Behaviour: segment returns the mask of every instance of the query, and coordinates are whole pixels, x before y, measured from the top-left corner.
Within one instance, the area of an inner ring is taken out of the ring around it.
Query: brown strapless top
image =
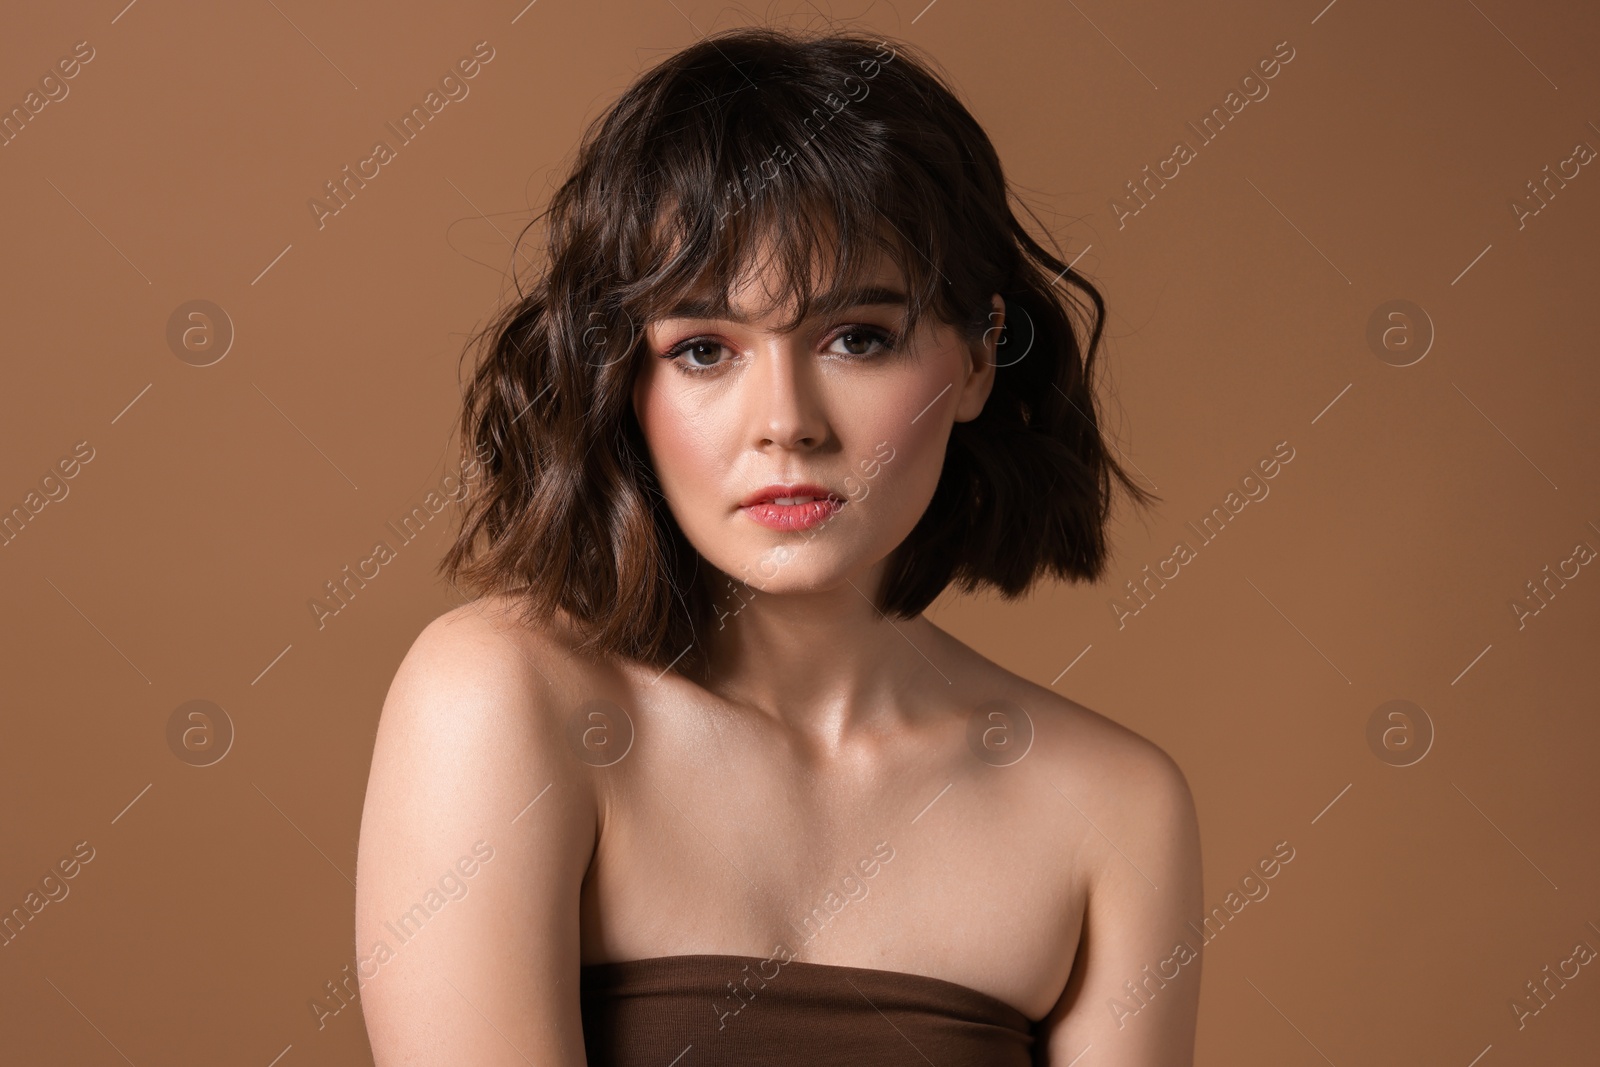
[[[933,977],[894,971],[720,954],[694,954],[581,966],[580,986],[587,1064],[608,1067],[766,1067],[785,1063],[837,1067],[927,1067],[1029,1067],[1035,1038],[1029,1019],[1009,1003],[966,986]]]

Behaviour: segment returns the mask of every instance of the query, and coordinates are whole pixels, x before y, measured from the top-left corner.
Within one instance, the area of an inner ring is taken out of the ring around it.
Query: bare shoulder
[[[1188,781],[1179,764],[1160,744],[1110,717],[1065,696],[1030,682],[1028,686],[1043,720],[1041,757],[1052,760],[1082,786],[1103,792],[1123,805],[1154,804],[1183,804],[1192,802]]]
[[[1186,945],[1201,917],[1202,873],[1198,818],[1189,782],[1176,760],[1155,741],[1093,709],[1006,670],[973,652],[968,675],[979,689],[1020,708],[1032,743],[1017,765],[1030,764],[1034,773],[1003,778],[1031,791],[1056,792],[1070,805],[1079,830],[1069,860],[1074,887],[1084,899],[1083,926],[1065,989],[1038,1029],[1041,1063],[1073,1063],[1091,1046],[1104,1064],[1192,1064],[1199,991],[1200,961],[1192,952],[1175,954],[1174,945]],[[1129,999],[1130,978],[1151,983]],[[1128,1024],[1127,1015],[1139,1013],[1139,1025]]]
[[[511,600],[486,597],[460,606],[434,619],[417,635],[397,669],[384,702],[375,739],[364,826],[411,819],[438,820],[448,809],[477,818],[508,807],[507,819],[530,799],[529,786],[533,781],[561,786],[572,814],[593,814],[590,780],[567,755],[562,719],[568,691],[582,668],[559,632],[526,626]]]
[[[380,714],[363,820],[362,858],[375,854],[376,844],[392,834],[418,834],[426,828],[466,834],[467,826],[443,827],[444,820],[507,824],[543,785],[558,786],[567,819],[592,824],[594,805],[588,779],[567,753],[561,719],[572,677],[581,669],[559,634],[524,626],[510,600],[488,598],[463,605],[432,620],[415,638],[396,671]]]
[[[555,675],[568,675],[578,665],[565,632],[557,625],[539,627],[527,623],[521,616],[515,599],[494,595],[463,604],[434,618],[416,637],[397,671],[395,682],[399,687],[459,682],[475,689],[512,687],[536,697],[540,689],[556,684]]]
[[[1179,764],[1160,744],[1103,713],[1008,670],[948,635],[964,652],[975,691],[1014,706],[1010,713],[1030,740],[1026,758],[1039,764],[1059,791],[1094,819],[1094,810],[1136,829],[1140,825],[1159,832],[1187,834],[1193,831],[1194,803],[1188,780]]]
[[[578,971],[580,886],[592,855],[597,815],[592,783],[568,752],[560,715],[565,681],[573,668],[556,636],[524,628],[506,602],[476,601],[434,619],[418,634],[395,673],[380,716],[361,823],[356,882],[356,937],[364,1013],[376,1063],[516,1063],[505,1042],[544,1063],[582,1063],[581,1022],[573,978]],[[483,1014],[461,1012],[455,1003],[463,996]]]

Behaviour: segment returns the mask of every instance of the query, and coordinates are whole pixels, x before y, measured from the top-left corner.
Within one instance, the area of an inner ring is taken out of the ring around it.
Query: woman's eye
[[[709,373],[718,370],[727,360],[721,357],[728,351],[727,346],[708,338],[692,338],[674,346],[662,354],[663,358],[674,361],[682,373],[693,375]],[[835,335],[829,345],[829,352],[854,358],[863,358],[881,355],[894,349],[897,343],[896,334],[874,327],[859,326],[847,329]],[[835,346],[844,346],[842,351]]]
[[[893,348],[894,338],[884,331],[864,328],[854,328],[837,335],[833,344],[845,344],[847,355],[858,356],[872,355],[879,351],[887,351]],[[878,349],[873,349],[872,345],[879,345]]]
[[[715,357],[725,346],[708,339],[688,340],[663,353],[664,358],[675,360],[685,373],[699,373],[711,370],[720,364]]]
[[[694,366],[703,366],[714,365],[715,361],[714,357],[722,346],[711,342],[695,342],[681,352],[688,357],[689,361]],[[702,362],[702,358],[709,359],[711,362]]]

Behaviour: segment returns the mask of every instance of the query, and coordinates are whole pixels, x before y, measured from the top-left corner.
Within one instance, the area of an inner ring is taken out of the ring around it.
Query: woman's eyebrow
[[[831,304],[841,307],[877,306],[906,306],[908,301],[904,292],[889,286],[871,285],[826,293],[817,298],[816,303],[825,306]],[[709,297],[689,297],[668,309],[664,317],[699,319],[719,318],[745,325],[752,321],[747,317],[732,313],[717,315],[716,301]]]

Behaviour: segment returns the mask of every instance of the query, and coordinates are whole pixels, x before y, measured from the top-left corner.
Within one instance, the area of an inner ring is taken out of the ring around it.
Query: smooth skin
[[[1115,1067],[1192,1065],[1202,961],[1167,962],[1201,917],[1200,831],[1184,774],[1160,747],[1105,717],[997,666],[924,618],[889,620],[864,595],[932,498],[952,423],[977,416],[993,384],[996,329],[976,341],[931,318],[892,349],[878,335],[897,332],[903,308],[873,304],[777,333],[763,274],[751,272],[734,291],[735,321],[675,317],[651,323],[633,401],[669,508],[726,595],[721,628],[702,636],[711,670],[701,681],[627,661],[579,658],[563,622],[536,631],[519,623],[511,597],[487,597],[451,611],[424,628],[400,666],[382,711],[361,829],[356,924],[365,1018],[378,1065],[578,1065],[584,1062],[578,982],[580,964],[701,953],[770,957],[783,944],[800,960],[930,975],[986,992],[1040,1022],[1037,1064]],[[738,502],[763,485],[819,482],[850,501],[819,531],[772,531],[739,512]],[[972,710],[999,699],[1023,709],[1035,735],[1024,756],[1005,767],[977,758],[967,739]],[[425,893],[481,840],[494,850],[454,897],[428,912]],[[871,281],[896,290],[899,270],[885,258]],[[863,879],[856,864],[875,854],[893,856]],[[594,718],[596,698],[628,709]],[[792,924],[822,915],[808,939]]]

